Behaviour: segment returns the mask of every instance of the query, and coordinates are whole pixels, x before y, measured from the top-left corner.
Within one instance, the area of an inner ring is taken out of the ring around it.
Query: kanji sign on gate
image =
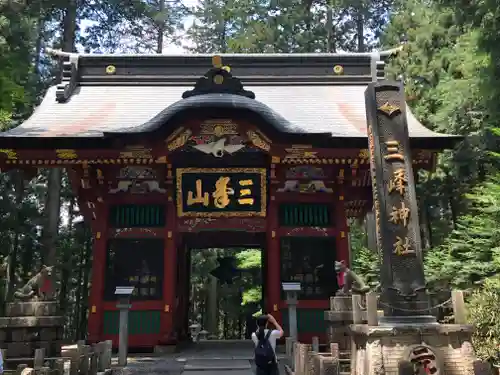
[[[176,170],[177,196],[177,212],[179,217],[192,216],[204,217],[257,216],[266,216],[267,179],[267,171],[263,168],[209,168],[205,169],[185,168],[180,168]]]

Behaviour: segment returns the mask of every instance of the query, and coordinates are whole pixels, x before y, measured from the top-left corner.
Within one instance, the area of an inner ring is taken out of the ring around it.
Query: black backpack
[[[267,368],[274,364],[276,359],[275,353],[273,349],[269,340],[272,331],[270,329],[263,339],[259,340],[259,341],[255,349],[255,363],[257,367],[262,368]]]

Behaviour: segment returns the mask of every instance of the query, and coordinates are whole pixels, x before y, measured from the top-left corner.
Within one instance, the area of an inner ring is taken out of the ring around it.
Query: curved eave
[[[313,86],[304,85],[291,87],[283,86],[250,86],[246,88],[255,92],[257,100],[226,94],[213,94],[180,99],[183,92],[192,88],[187,86],[79,86],[67,103],[57,103],[55,99],[56,87],[49,89],[42,103],[28,120],[16,128],[0,134],[0,148],[32,148],[43,149],[66,148],[99,148],[112,147],[117,140],[132,140],[136,142],[142,138],[150,137],[156,140],[156,135],[168,135],[189,118],[226,117],[241,118],[253,122],[276,143],[289,144],[307,143],[316,147],[355,148],[367,148],[366,121],[363,86]],[[408,111],[408,124],[411,148],[438,150],[452,148],[462,137],[436,133],[425,127]]]

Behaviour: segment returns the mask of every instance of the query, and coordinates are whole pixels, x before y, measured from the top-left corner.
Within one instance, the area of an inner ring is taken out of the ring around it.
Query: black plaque
[[[365,92],[371,170],[377,244],[381,257],[381,278],[382,300],[386,316],[409,317],[427,315],[428,297],[426,293],[423,267],[418,213],[406,114],[404,89],[401,83],[383,81],[370,84]],[[413,321],[405,318],[404,321]]]
[[[257,216],[266,217],[267,171],[263,168],[208,168],[204,169],[186,168],[180,168],[176,170],[177,182],[177,212],[179,217],[193,216],[202,217]]]

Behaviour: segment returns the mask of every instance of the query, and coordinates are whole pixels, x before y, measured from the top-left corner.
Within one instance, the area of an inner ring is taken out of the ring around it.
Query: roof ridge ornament
[[[404,44],[399,46],[388,50],[376,52],[371,52],[371,65],[372,81],[374,82],[381,81],[385,79],[385,66],[387,61],[391,58],[398,55],[404,48]]]
[[[78,84],[78,64],[79,54],[76,53],[64,52],[61,50],[55,50],[47,47],[46,52],[54,58],[62,59],[62,64],[61,81],[56,87],[56,101],[60,103],[64,103],[70,98]]]
[[[186,91],[182,94],[182,98],[185,99],[193,96],[218,93],[221,94],[228,94],[244,96],[251,99],[255,99],[255,95],[254,92],[245,90],[240,80],[232,75],[230,67],[222,65],[222,57],[217,55],[212,58],[212,63],[213,67],[203,76],[198,79],[193,90]]]

